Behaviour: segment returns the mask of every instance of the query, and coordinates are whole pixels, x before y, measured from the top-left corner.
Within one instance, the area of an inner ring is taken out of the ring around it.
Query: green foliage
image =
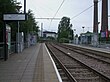
[[[28,33],[36,34],[36,36],[39,30],[39,26],[38,28],[37,23],[35,20],[34,13],[33,15],[32,10],[28,10],[27,17],[28,15],[28,19],[25,21],[20,21],[20,32],[24,32],[25,37]]]
[[[15,0],[0,0],[0,35],[3,36],[3,32],[4,24],[2,17],[4,13],[18,13],[17,7],[21,4]],[[24,36],[25,35],[28,33],[32,33],[37,34],[37,33],[39,29],[38,25],[37,27],[37,22],[35,20],[34,15],[30,9],[27,14],[28,16],[28,20],[24,21],[19,21],[20,23],[20,32],[24,32]],[[16,35],[18,28],[17,29],[18,25],[18,21],[15,21],[11,22],[13,21],[9,22],[8,20],[7,24],[9,24],[11,28],[11,37],[12,41],[15,41],[16,39]],[[0,37],[0,41],[2,42],[3,41],[3,37]]]
[[[37,22],[35,20],[34,15],[31,10],[28,10],[27,16],[28,14],[28,20],[20,22],[20,31],[21,31],[27,34],[28,33],[32,33],[37,34],[37,33],[39,29],[38,25],[37,27]]]
[[[55,40],[55,38],[50,36],[49,37],[48,35],[47,40]]]
[[[16,13],[17,12],[16,7],[18,3],[14,0],[0,0],[0,14],[7,13]]]
[[[58,28],[58,41],[61,42],[70,42],[68,41],[73,39],[73,35],[72,24],[70,24],[70,18],[66,17],[63,17],[60,22]]]
[[[3,36],[3,30],[4,26],[3,17],[2,17],[4,13],[16,13],[18,11],[16,10],[17,2],[14,0],[0,0],[0,35]],[[0,42],[4,41],[3,40],[3,37],[0,37]]]
[[[65,38],[60,38],[59,41],[61,43],[69,43],[69,39]]]

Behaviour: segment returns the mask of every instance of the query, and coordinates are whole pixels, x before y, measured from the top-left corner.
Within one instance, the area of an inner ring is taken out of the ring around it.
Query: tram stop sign
[[[27,17],[26,18],[26,14],[22,13],[23,14],[19,13],[16,13],[18,14],[3,14],[3,20],[6,21],[25,21]]]

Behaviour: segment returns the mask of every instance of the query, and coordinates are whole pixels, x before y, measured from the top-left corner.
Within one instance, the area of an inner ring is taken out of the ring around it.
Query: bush
[[[61,43],[69,43],[69,39],[65,38],[61,38],[59,41]]]

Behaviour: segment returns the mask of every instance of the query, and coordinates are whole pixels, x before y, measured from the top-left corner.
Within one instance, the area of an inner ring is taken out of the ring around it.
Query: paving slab
[[[26,49],[21,53],[16,54],[18,53],[16,53],[10,56],[10,58],[6,61],[0,60],[0,82],[32,82],[34,69],[35,67],[35,62],[36,64],[35,60],[36,61],[39,50],[39,47],[42,45],[40,44],[35,45],[37,46],[32,46]]]
[[[59,82],[59,80],[54,67],[52,61],[46,48],[45,44],[42,44],[42,46],[40,50],[44,50],[43,51],[39,51],[39,54],[37,58],[38,58],[36,62],[36,69],[34,73],[34,75],[33,82]]]
[[[23,52],[18,54],[16,53],[10,56],[10,58],[6,61],[0,60],[0,82],[59,82],[58,76],[57,76],[58,74],[56,73],[55,66],[54,66],[52,61],[50,57],[46,47],[44,43],[38,43],[37,45],[29,47],[30,48],[24,49],[24,51]]]

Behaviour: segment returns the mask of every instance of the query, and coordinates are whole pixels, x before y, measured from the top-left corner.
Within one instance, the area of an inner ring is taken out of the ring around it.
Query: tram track
[[[63,45],[58,45],[64,47],[65,46],[65,48],[69,48],[69,49],[78,52],[78,53],[82,53],[83,54],[83,53],[88,53],[88,55],[96,57],[96,58],[103,59],[103,60],[107,60],[107,62],[110,62],[110,53],[104,52],[103,51],[98,51],[94,49],[93,50],[88,48],[80,47],[74,45],[74,46],[73,45],[66,45],[66,44],[63,44]],[[80,50],[80,52],[79,51]],[[77,50],[78,50],[78,51]]]
[[[97,51],[95,54],[95,51],[91,51],[93,52],[90,51],[88,54],[87,52],[89,51],[85,52],[87,51],[83,49],[84,50],[80,49],[76,49],[76,47],[72,49],[71,50],[68,46],[67,48],[67,44],[66,46],[60,44],[60,45],[55,47],[60,48],[67,53],[70,52],[68,53],[72,53],[70,55],[75,58],[86,64],[91,67],[95,70],[102,74],[106,77],[110,78],[110,65],[109,61],[104,61],[104,59],[107,60],[105,59],[110,57],[105,57],[105,55],[103,59],[102,57],[104,56],[100,54],[100,55],[97,53],[102,53]],[[93,55],[91,54],[96,55],[99,57],[101,56],[101,58],[96,58],[92,56],[90,56],[90,54]],[[73,55],[73,53],[75,54],[77,55]]]
[[[80,60],[85,63],[86,63],[96,70],[103,74],[107,77],[110,78],[110,57],[108,56],[107,58],[107,55],[110,55],[110,54],[104,52],[96,51],[95,49],[95,51],[83,48],[78,47],[77,49],[76,45],[74,48],[74,46],[62,45],[60,43],[59,47],[60,46],[69,50],[74,51],[70,53],[76,52],[77,54],[78,52],[77,57],[78,59],[79,57],[79,61]],[[104,57],[104,54],[108,54],[106,55]],[[75,54],[74,56],[76,56]]]
[[[72,76],[74,77],[75,81],[66,81],[69,82],[109,82],[110,80],[109,78],[103,75],[94,69],[90,67],[92,66],[89,66],[80,60],[76,58],[73,58],[71,55],[71,54],[70,50],[62,48],[63,47],[58,47],[60,46],[53,44],[55,45],[51,44],[53,45],[47,44],[49,51],[50,51],[56,55],[57,57],[62,63]]]
[[[53,46],[47,45],[47,47],[49,50],[54,61],[61,76],[63,82],[77,82],[73,76],[71,74],[66,68],[63,64],[55,54],[51,47]]]
[[[76,47],[76,46],[70,46],[70,45],[62,45],[61,44],[59,46],[63,47],[64,48],[68,49],[69,50],[76,52],[75,52],[95,59],[101,61],[104,63],[110,64],[110,57],[107,57],[107,56],[102,55],[103,54],[102,52],[99,52],[98,51],[95,53],[95,51],[89,49],[85,49],[86,48]],[[104,54],[108,54],[108,53],[104,53]],[[58,44],[57,44],[58,45]],[[97,52],[98,52],[98,53]],[[109,55],[110,55],[110,54]]]

